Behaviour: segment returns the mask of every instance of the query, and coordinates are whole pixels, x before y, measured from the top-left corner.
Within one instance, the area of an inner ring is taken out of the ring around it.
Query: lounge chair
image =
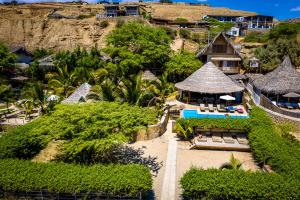
[[[207,137],[204,135],[200,135],[197,137],[197,141],[200,142],[207,142]]]
[[[221,133],[213,133],[212,136],[212,141],[215,142],[222,143]]]
[[[217,110],[220,112],[226,112],[226,109],[221,107],[221,105],[219,104],[217,104]]]
[[[237,140],[239,144],[248,144],[248,141],[245,135],[243,134],[238,134],[237,136]]]
[[[227,109],[230,113],[234,113],[235,112],[235,108],[232,106],[228,106]]]
[[[205,112],[206,109],[205,104],[200,104],[200,111]]]
[[[237,112],[241,114],[245,113],[244,112],[243,108],[240,107],[236,109]]]
[[[214,112],[215,108],[214,110],[213,104],[208,104],[208,108],[210,112]]]
[[[285,107],[289,109],[293,109],[294,108],[291,103],[285,103]]]
[[[285,104],[282,102],[278,102],[277,105],[279,107],[285,107]]]
[[[298,103],[291,103],[291,104],[293,107],[295,109],[299,108],[299,107]]]
[[[232,135],[229,133],[223,133],[223,139],[225,143],[230,143],[231,144],[235,143],[233,137],[232,139]]]

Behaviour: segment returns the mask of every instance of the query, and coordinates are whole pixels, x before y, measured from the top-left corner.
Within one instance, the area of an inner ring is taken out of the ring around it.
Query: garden
[[[291,138],[281,134],[279,129],[273,123],[271,119],[264,111],[259,108],[255,107],[252,111],[249,119],[243,120],[227,120],[221,121],[213,119],[195,120],[182,120],[178,121],[182,126],[189,127],[188,124],[202,128],[223,128],[230,124],[233,128],[240,124],[243,129],[248,130],[248,137],[253,155],[255,160],[259,166],[268,165],[272,167],[273,173],[243,171],[242,169],[210,169],[206,170],[202,169],[192,168],[182,177],[180,182],[183,189],[183,196],[190,199],[299,199],[300,195],[300,172],[299,168],[300,164],[299,143],[292,140]]]
[[[126,148],[126,143],[135,141],[136,135],[139,129],[147,127],[148,125],[156,123],[158,118],[158,112],[153,108],[145,108],[114,102],[101,102],[97,103],[91,103],[71,105],[57,105],[53,111],[23,126],[20,126],[9,131],[0,138],[0,167],[2,172],[0,176],[0,188],[7,192],[45,190],[49,192],[66,193],[77,193],[100,192],[111,197],[115,196],[136,197],[144,196],[151,189],[152,183],[150,169],[146,166],[145,162],[139,163],[135,157],[135,162],[129,158],[140,154]],[[63,141],[59,148],[59,152],[55,160],[49,163],[37,163],[29,161],[52,141],[57,140]],[[131,154],[125,154],[126,151],[131,151]]]

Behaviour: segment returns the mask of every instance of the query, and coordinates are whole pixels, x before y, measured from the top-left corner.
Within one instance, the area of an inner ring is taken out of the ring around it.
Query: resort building
[[[235,47],[229,38],[226,37],[225,33],[221,32],[223,33],[218,34],[208,45],[197,54],[197,56],[201,61],[205,63],[208,62],[212,62],[221,70],[225,73],[228,74],[235,74],[240,72],[240,70],[242,63],[242,57],[240,53]]]
[[[235,83],[232,79],[227,76],[212,62],[208,62],[203,66],[183,81],[175,84],[175,86],[179,91],[180,95],[179,100],[188,103],[193,103],[197,104],[202,103],[209,103],[218,104],[220,101],[220,96],[225,95],[230,95],[235,98],[235,103],[242,103],[242,93],[244,88]]]
[[[247,87],[252,94],[256,103],[261,105],[272,111],[280,113],[291,117],[300,118],[300,74],[295,68],[292,64],[290,58],[286,57],[282,63],[274,70],[266,75],[260,76],[252,81],[252,83],[248,84]]]
[[[124,7],[126,15],[127,16],[138,16],[140,14],[139,11],[139,5],[125,5]]]
[[[119,10],[119,5],[117,4],[105,4],[104,6],[105,12],[105,16],[108,17],[114,17],[118,16]]]

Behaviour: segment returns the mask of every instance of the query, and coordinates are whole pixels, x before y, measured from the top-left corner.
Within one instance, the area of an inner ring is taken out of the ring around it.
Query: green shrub
[[[90,166],[56,163],[34,163],[30,161],[15,160],[9,159],[0,160],[0,188],[5,191],[20,191],[45,190],[52,192],[70,193],[91,192],[102,192],[111,196],[124,195],[131,197],[138,197],[140,193],[144,195],[151,189],[152,185],[151,175],[149,169],[143,166],[134,164],[126,165],[94,165]]]
[[[100,22],[100,27],[104,29],[105,28],[109,26],[109,22],[106,20]]]
[[[191,31],[184,29],[180,29],[179,32],[179,36],[180,34],[181,38],[190,39],[191,35]]]
[[[254,31],[249,33],[245,36],[244,41],[245,42],[252,42],[263,43],[268,41],[268,33],[265,33],[257,32]]]
[[[281,176],[274,173],[269,174],[258,172],[249,172],[241,170],[223,170],[211,169],[207,170],[199,169],[191,169],[183,176],[180,182],[183,189],[183,195],[189,199],[221,199],[225,200],[240,199],[289,199],[299,199],[300,195],[300,190],[299,183],[291,180],[288,180]]]
[[[30,158],[39,152],[40,149],[52,139],[67,140],[73,140],[88,141],[98,139],[100,140],[120,135],[123,135],[121,142],[134,140],[137,132],[142,128],[150,124],[156,123],[157,119],[157,114],[156,110],[149,108],[143,108],[126,104],[103,102],[98,103],[83,104],[67,105],[57,105],[54,112],[50,114],[39,118],[28,124],[16,128],[9,132],[4,136],[0,138],[0,151],[0,158]],[[115,137],[116,141],[122,137]]]
[[[121,19],[117,19],[116,27],[119,28],[125,24],[125,20]]]

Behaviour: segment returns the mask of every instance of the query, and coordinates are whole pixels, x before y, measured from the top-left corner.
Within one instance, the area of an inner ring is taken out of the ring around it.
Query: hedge
[[[264,200],[276,199],[280,200],[287,199],[299,199],[300,195],[300,186],[294,180],[287,180],[283,177],[274,173],[270,174],[259,172],[253,173],[241,170],[226,170],[210,169],[206,170],[200,169],[190,169],[182,178],[180,182],[182,186],[184,198],[193,199],[226,199],[230,200],[235,199],[266,199]]]
[[[7,191],[22,191],[24,192],[40,190],[46,190],[50,192],[69,193],[99,192],[107,194],[110,196],[124,195],[128,197],[139,197],[140,193],[144,196],[152,187],[152,181],[149,169],[144,166],[135,164],[125,165],[120,165],[116,164],[112,165],[94,165],[90,166],[59,163],[35,163],[28,161],[13,159],[2,159],[0,162],[0,189]]]
[[[221,128],[224,129],[241,129],[246,131],[250,130],[250,127],[251,123],[250,119],[234,119],[230,118],[222,119],[211,119],[207,118],[199,119],[195,118],[187,119],[180,118],[182,119],[179,119],[175,122],[181,125],[188,125],[191,127],[197,127],[205,129]]]
[[[300,199],[300,147],[298,143],[293,143],[284,137],[280,136],[271,119],[261,108],[254,107],[248,120],[249,128],[248,136],[251,148],[256,161],[261,164],[269,164],[276,173],[269,174],[257,172],[255,173],[247,171],[233,170],[212,170],[192,169],[185,174],[181,179],[181,183],[184,195],[190,198],[199,199],[204,197],[208,199]],[[221,122],[220,124],[215,124],[214,128],[224,128]],[[210,126],[211,122],[205,125]]]

